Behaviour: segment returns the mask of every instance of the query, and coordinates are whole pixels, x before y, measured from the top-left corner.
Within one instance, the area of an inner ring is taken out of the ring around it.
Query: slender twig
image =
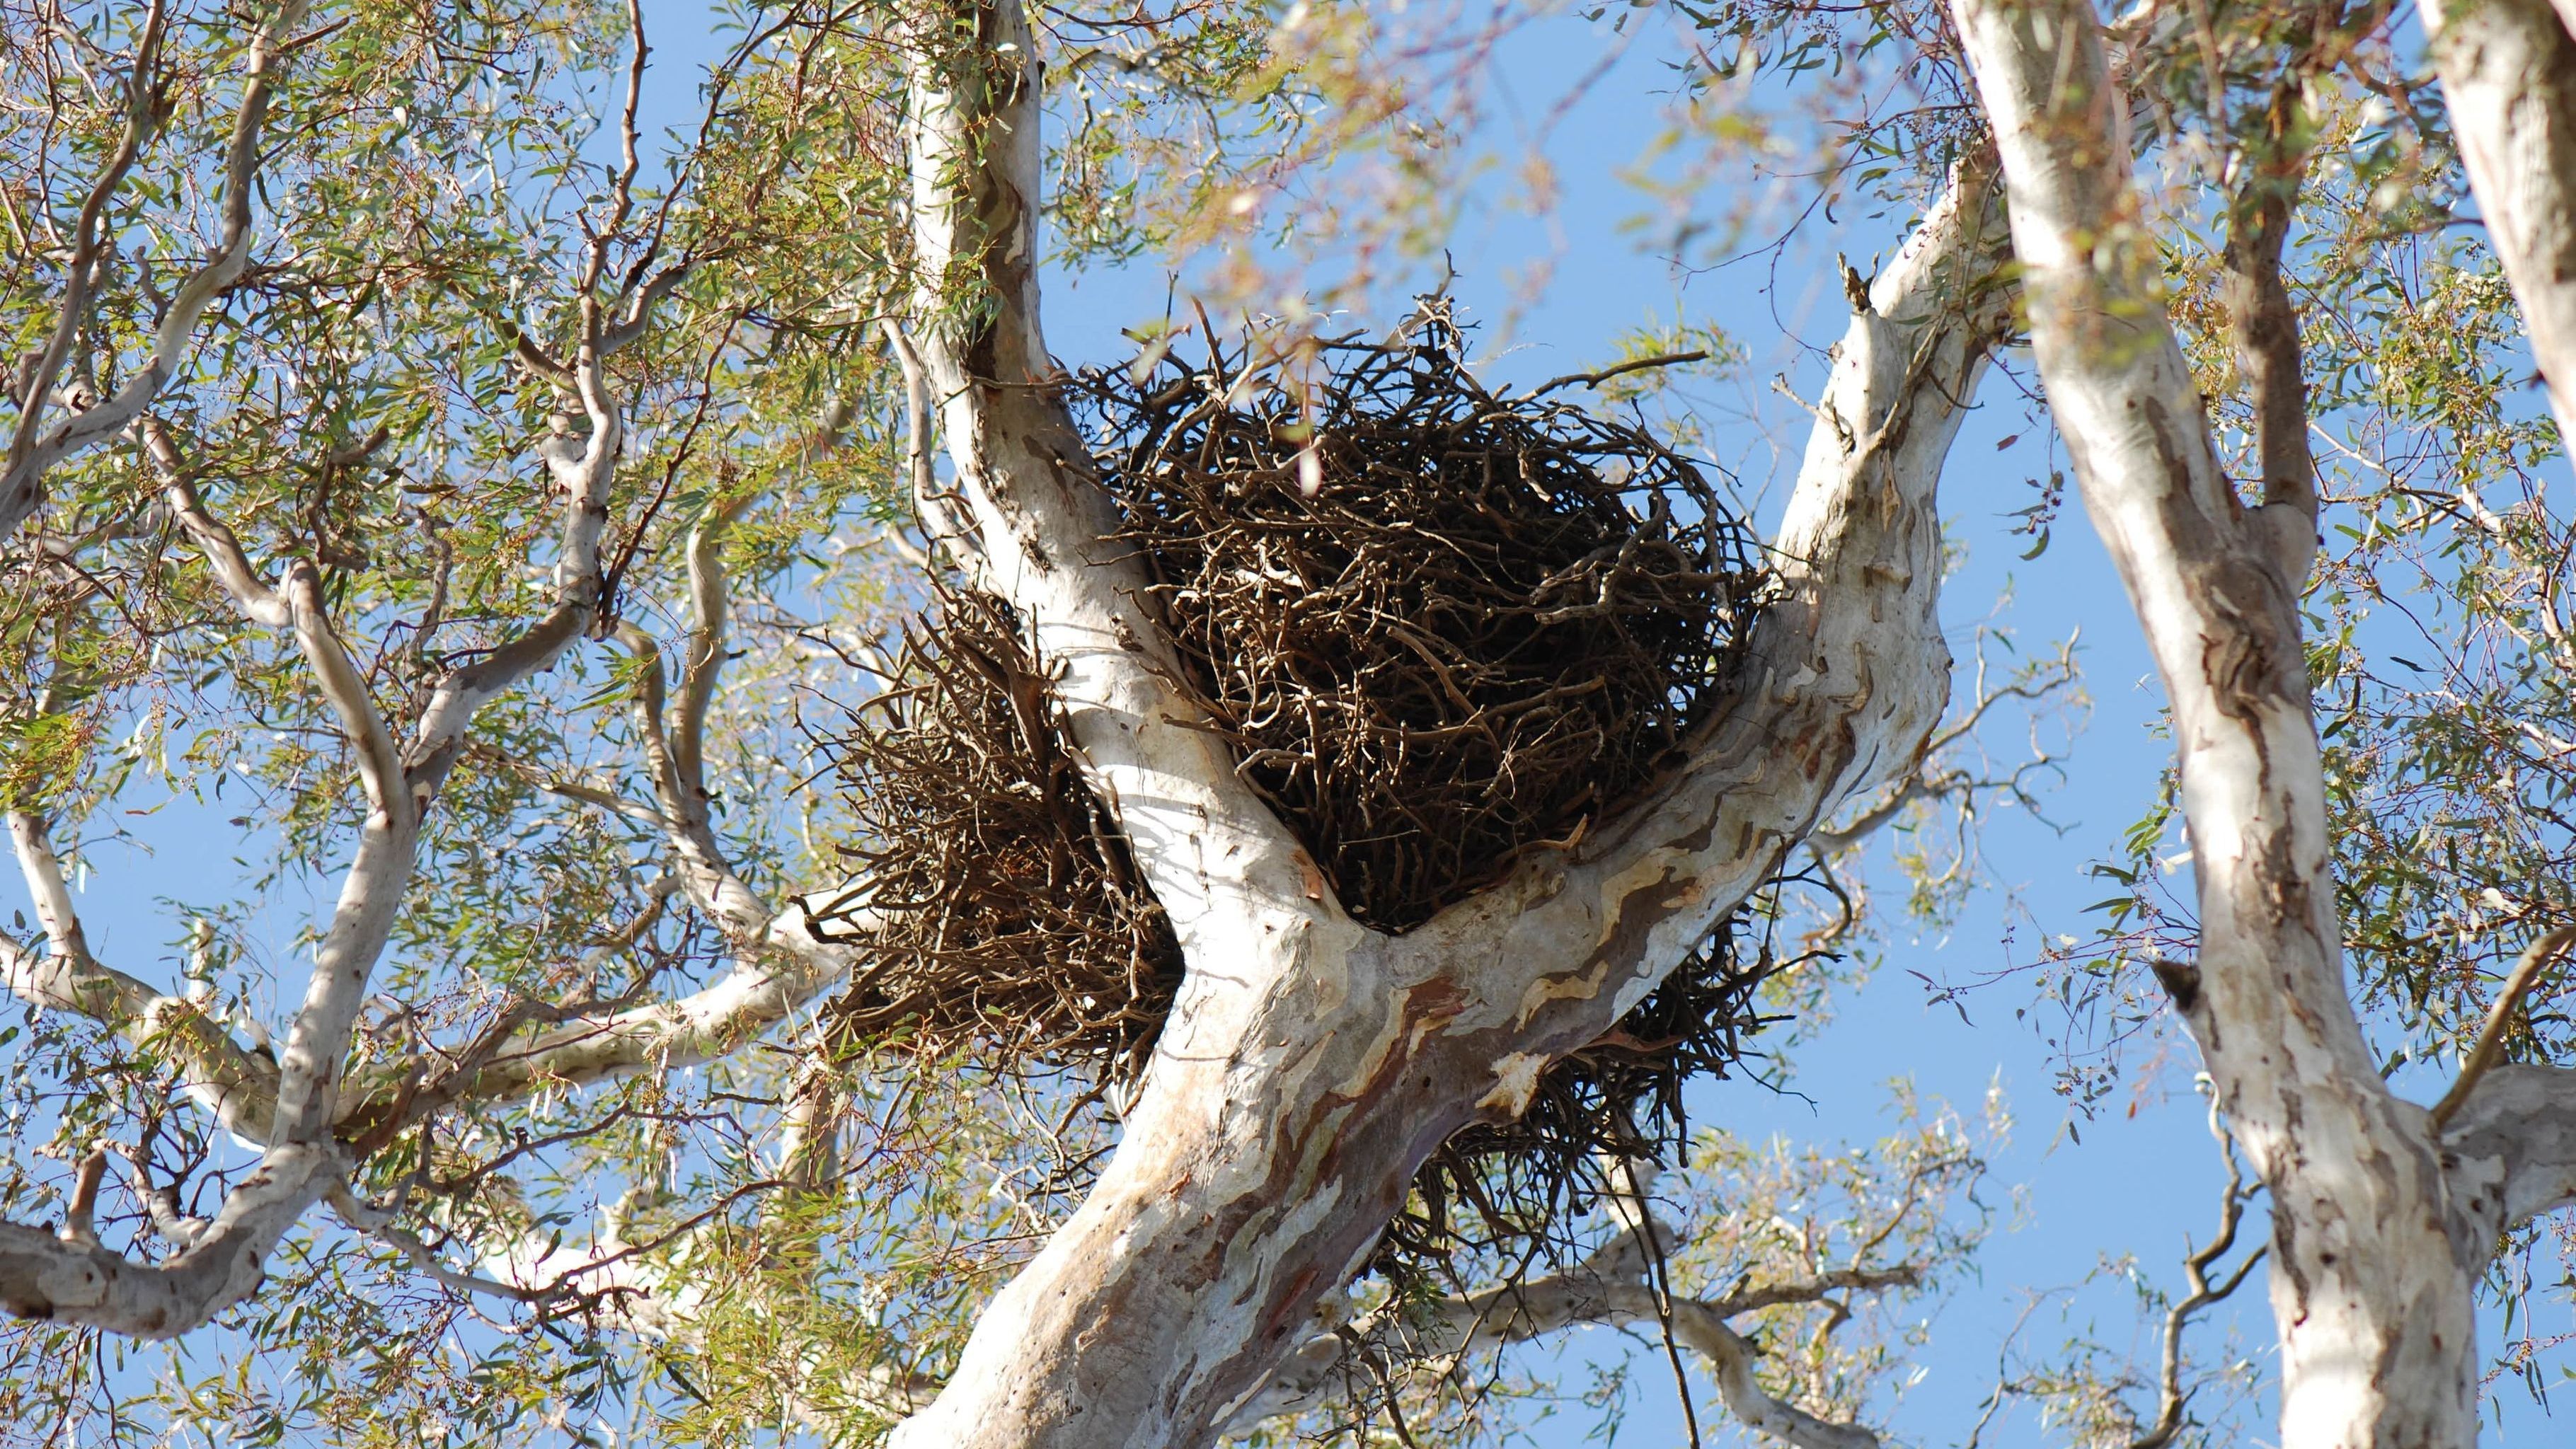
[[[2543,936],[2524,951],[2495,1001],[2454,1084],[2431,1110],[2431,1121],[2436,1130],[2443,1126],[2464,1106],[2477,1083],[2495,1063],[2514,1011],[2544,969],[2555,962],[2576,938],[2576,927],[2560,927]]]
[[[2190,1395],[2182,1383],[2182,1339],[2191,1319],[2204,1309],[2230,1297],[2266,1255],[2267,1249],[2259,1246],[2217,1284],[2210,1283],[2209,1271],[2233,1250],[2244,1208],[2256,1190],[2246,1187],[2232,1134],[2214,1098],[2209,1115],[2209,1128],[2219,1144],[2227,1172],[2218,1231],[2208,1245],[2187,1255],[2184,1265],[2189,1292],[2168,1310],[2162,1329],[2158,1419],[2145,1434],[2133,1440],[2127,1449],[2164,1449],[2180,1431]]]
[[[1595,386],[1625,374],[1646,369],[1683,365],[1706,360],[1710,354],[1703,349],[1635,359],[1592,372],[1565,375],[1552,379],[1533,388],[1529,395],[1535,397],[1568,386]]]

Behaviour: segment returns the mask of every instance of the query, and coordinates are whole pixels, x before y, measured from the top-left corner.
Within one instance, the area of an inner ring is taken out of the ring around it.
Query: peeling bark
[[[1115,1155],[1081,1208],[987,1309],[938,1401],[896,1430],[898,1447],[1198,1445],[1228,1423],[1307,1333],[1317,1308],[1362,1262],[1422,1160],[1459,1127],[1519,1111],[1540,1065],[1599,1036],[1836,805],[1914,766],[1947,698],[1948,660],[1933,613],[1941,548],[1932,487],[2005,306],[1989,279],[1999,237],[1975,166],[1871,290],[1843,342],[1780,539],[1782,595],[1757,629],[1744,691],[1656,796],[1400,938],[1367,931],[1343,915],[1284,826],[1236,779],[1231,761],[1166,679],[1168,655],[1138,597],[1141,572],[1111,539],[1113,514],[1060,400],[1037,322],[1033,208],[1039,182],[1037,71],[1018,6],[963,6],[929,39],[913,94],[916,257],[924,278],[911,333],[955,462],[959,509],[985,581],[1032,622],[1093,786],[1112,806],[1182,943],[1190,971]]]
[[[2576,4],[2546,0],[2436,0],[2423,11],[2451,120],[2486,229],[2522,310],[2534,359],[2547,385],[2562,439],[2576,440],[2576,32]]]
[[[2164,312],[2155,248],[2143,230],[2127,154],[2104,145],[2118,100],[2091,7],[2068,0],[1957,0],[1959,29],[2003,157],[2039,368],[2089,510],[2125,582],[2168,691],[2197,877],[2202,935],[2199,961],[2159,971],[2216,1082],[2223,1106],[2273,1196],[2272,1298],[2282,1341],[2282,1442],[2286,1449],[2425,1449],[2473,1444],[2476,1434],[2472,1283],[2492,1243],[2455,1209],[2424,1111],[2389,1094],[2360,1033],[2344,983],[2327,843],[2323,781],[2283,525],[2306,526],[2291,509],[2245,509],[2217,464],[2189,372]]]

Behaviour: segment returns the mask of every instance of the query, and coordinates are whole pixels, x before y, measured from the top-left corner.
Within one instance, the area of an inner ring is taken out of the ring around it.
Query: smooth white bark
[[[1956,0],[1957,24],[2002,153],[2038,368],[2088,506],[2128,589],[2170,698],[2200,900],[2200,959],[2160,973],[2216,1080],[2222,1106],[2273,1195],[2272,1296],[2282,1344],[2282,1442],[2286,1449],[2430,1449],[2471,1444],[2476,1434],[2471,1283],[2489,1247],[2453,1209],[2424,1111],[2390,1095],[2359,1032],[2342,974],[2320,765],[2289,560],[2304,557],[2306,521],[2294,507],[2245,508],[2217,464],[2188,367],[2165,316],[2157,256],[2113,123],[2120,110],[2092,9],[2080,0]]]
[[[2576,32],[2576,2],[2544,0],[2434,0],[2423,8],[2448,112],[2491,247],[2499,257],[2522,311],[2532,354],[2545,380],[2562,439],[2576,440]]]

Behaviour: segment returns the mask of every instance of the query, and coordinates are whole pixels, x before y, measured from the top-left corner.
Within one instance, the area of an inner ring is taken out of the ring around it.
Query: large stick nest
[[[862,886],[815,912],[829,934],[846,934],[866,958],[835,1005],[835,1024],[858,1040],[896,1041],[941,1057],[961,1049],[1003,1065],[1085,1065],[1122,1077],[1140,1072],[1180,976],[1181,955],[1167,919],[1137,877],[1126,843],[1074,767],[1046,685],[1007,606],[985,596],[941,589],[938,609],[904,637],[889,687],[863,703],[833,749],[863,826],[858,843],[840,846]]]
[[[1571,405],[1554,390],[1496,394],[1473,377],[1445,301],[1434,300],[1383,343],[1344,338],[1259,368],[1215,348],[1195,367],[1164,351],[1133,367],[1079,377],[1071,397],[1150,580],[1145,593],[1178,651],[1179,681],[1235,751],[1241,774],[1298,834],[1353,917],[1384,930],[1405,931],[1495,879],[1531,848],[1576,837],[1663,772],[1731,688],[1762,585],[1756,544],[1696,468],[1640,426]],[[1066,751],[1042,672],[1005,607],[950,591],[906,644],[894,686],[863,707],[839,754],[863,829],[851,847],[866,887],[843,907],[869,958],[839,1008],[850,1028],[1027,1066],[1085,1065],[1119,1076],[1140,1068],[1182,968],[1170,930]],[[1382,1266],[1433,1256],[1452,1243],[1521,1237],[1563,1216],[1594,1153],[1643,1151],[1679,1135],[1682,1081],[1735,1061],[1762,968],[1728,922],[1604,1040],[1555,1064],[1520,1122],[1465,1133],[1425,1170],[1414,1204],[1390,1232]]]
[[[1325,376],[1311,386],[1210,363],[1088,373],[1080,390],[1107,479],[1154,574],[1153,596],[1200,702],[1237,748],[1243,774],[1297,830],[1357,920],[1405,931],[1502,873],[1527,848],[1565,837],[1645,784],[1729,688],[1759,583],[1755,543],[1692,465],[1644,430],[1543,395],[1492,395],[1464,366],[1464,338],[1436,301],[1387,343],[1331,342],[1314,361]]]

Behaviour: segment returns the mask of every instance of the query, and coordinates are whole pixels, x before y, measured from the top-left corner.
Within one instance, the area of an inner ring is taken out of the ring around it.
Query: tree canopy
[[[2488,1396],[2559,1372],[2534,1273],[2576,1195],[2562,956],[2576,939],[2568,427],[2576,388],[2576,12],[2538,0],[2419,6],[2208,0],[1542,5],[843,3],[0,3],[11,442],[0,484],[0,791],[28,904],[0,945],[9,1161],[0,1178],[0,1424],[28,1443],[890,1442],[901,1446],[1502,1442],[1551,1412],[1608,1431],[1640,1396],[1675,1396],[1689,1434],[1832,1449],[2029,1436],[2099,1449],[2223,1443],[2269,1413],[2296,1449],[2468,1445]],[[1839,1000],[1912,986],[1870,969],[2003,883],[2042,942],[1975,997],[2050,1015],[2068,1113],[2197,1076],[2225,1184],[2186,1258],[2136,1264],[2135,1326],[2003,1346],[1979,1420],[1914,1422],[1902,1391],[2009,1200],[1990,1163],[2012,1111],[1897,1093],[1874,1145],[1806,1144],[1730,1133],[1710,1078],[1786,1080]],[[1464,218],[1559,204],[1544,133],[1611,73],[1659,77],[1626,165],[1644,247],[1682,266],[1817,267],[1841,340],[1748,414],[1760,309],[1635,320],[1614,351],[1544,377],[1510,354],[1521,295],[1443,262]],[[1980,823],[2088,767],[2078,652],[2038,624],[1962,630],[1987,601],[1940,594],[1961,550],[2047,550],[2071,486],[2100,530],[2164,687],[2173,769],[2079,880],[1993,881]],[[1966,505],[1951,446],[1978,400],[2020,388],[2053,464],[2031,493]],[[1154,278],[1122,356],[1059,357],[1044,327],[1061,282]],[[1524,1351],[1586,1323],[1624,1326],[1646,1351],[1591,1385]],[[1495,56],[1534,33],[1571,56],[1534,141]],[[2279,1353],[2249,1356],[2205,1321],[2257,1277],[2270,1282]]]

